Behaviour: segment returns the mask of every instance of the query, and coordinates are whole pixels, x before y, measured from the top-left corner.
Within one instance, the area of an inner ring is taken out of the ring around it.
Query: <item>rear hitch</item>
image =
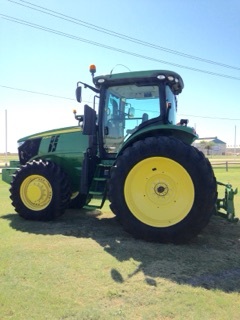
[[[225,186],[225,197],[221,199],[217,199],[216,206],[216,215],[220,216],[224,218],[230,222],[234,222],[235,223],[239,221],[239,219],[235,217],[234,198],[234,194],[235,196],[238,192],[238,188],[237,187],[234,191],[231,184],[226,184],[219,182],[217,182],[218,185]],[[225,213],[224,213],[218,210],[222,209],[226,211]]]

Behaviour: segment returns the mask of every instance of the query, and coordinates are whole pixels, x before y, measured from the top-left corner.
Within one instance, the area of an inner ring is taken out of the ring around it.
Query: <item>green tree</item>
[[[210,151],[213,147],[215,144],[213,141],[208,141],[202,140],[200,143],[200,144],[202,147],[202,148],[207,150],[207,155],[210,155]]]

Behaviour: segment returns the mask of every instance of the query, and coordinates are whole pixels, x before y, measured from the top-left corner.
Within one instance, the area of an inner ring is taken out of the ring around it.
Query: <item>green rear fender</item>
[[[122,153],[127,147],[131,145],[135,142],[143,139],[150,136],[170,136],[182,141],[187,144],[191,145],[198,137],[198,136],[195,132],[194,128],[189,127],[185,126],[171,125],[151,125],[139,130],[134,133],[126,140],[118,154],[118,155]]]

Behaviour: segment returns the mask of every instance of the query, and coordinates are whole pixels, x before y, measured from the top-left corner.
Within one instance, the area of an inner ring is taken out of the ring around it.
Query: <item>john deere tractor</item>
[[[182,119],[177,123],[176,119],[177,105],[177,95],[181,93],[184,86],[182,78],[176,72],[161,70],[141,71],[95,76],[96,68],[92,65],[90,71],[92,75],[93,86],[78,81],[76,91],[76,100],[82,102],[82,88],[93,91],[94,95],[92,107],[84,105],[84,115],[79,115],[74,111],[75,118],[78,122],[76,126],[48,131],[32,135],[19,140],[19,167],[3,169],[3,180],[11,184],[10,193],[12,204],[22,218],[34,220],[52,220],[63,214],[67,208],[102,207],[106,198],[109,200],[111,209],[125,230],[135,237],[151,241],[180,243],[185,242],[196,236],[208,223],[212,215],[216,211],[217,195],[217,184],[211,165],[202,153],[190,145],[198,137],[193,128],[189,127],[187,119]]]

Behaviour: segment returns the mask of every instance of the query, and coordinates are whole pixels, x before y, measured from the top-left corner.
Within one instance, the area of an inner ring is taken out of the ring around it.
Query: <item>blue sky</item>
[[[166,69],[180,73],[186,86],[178,99],[178,118],[189,118],[189,126],[195,126],[200,137],[215,136],[233,146],[236,127],[236,143],[240,146],[240,107],[238,95],[240,88],[240,1],[236,0],[225,1],[221,0],[173,0],[169,1],[157,0],[105,0],[99,1],[65,0],[43,0],[15,1],[0,0],[0,144],[0,152],[5,152],[5,109],[8,116],[8,151],[13,152],[17,150],[17,140],[29,134],[55,128],[76,125],[72,112],[75,108],[82,114],[83,107],[75,101],[75,89],[77,81],[92,83],[88,68],[93,62],[97,67],[97,74],[108,74],[114,67],[114,72],[125,72],[127,67],[131,70]],[[121,39],[86,27],[27,8],[31,4],[37,5],[105,29],[165,48],[195,57],[194,59]],[[143,56],[139,57],[111,50],[85,42],[57,35],[4,19],[3,15],[22,20],[59,31],[66,34]],[[94,95],[85,89],[83,100],[91,102]],[[68,98],[59,98],[6,88],[8,87]],[[198,61],[196,57],[213,62]],[[191,69],[197,69],[202,71],[195,71]]]

